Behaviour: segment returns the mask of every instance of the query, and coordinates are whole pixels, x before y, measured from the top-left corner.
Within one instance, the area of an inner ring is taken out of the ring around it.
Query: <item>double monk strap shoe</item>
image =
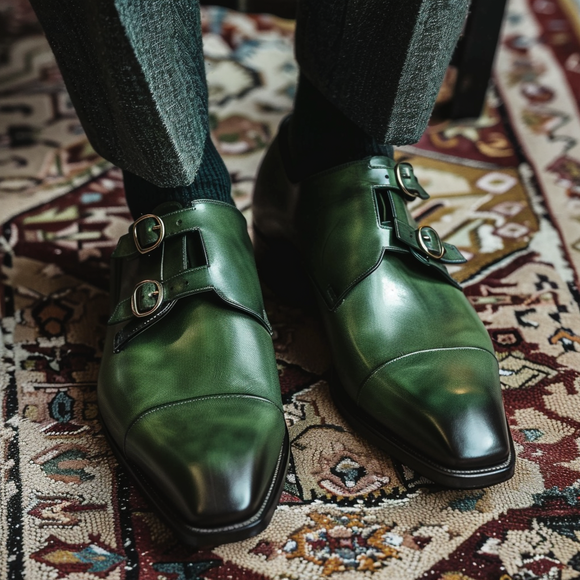
[[[272,289],[301,294],[300,277],[307,278],[322,317],[334,361],[330,390],[336,405],[355,429],[403,463],[440,485],[457,488],[477,488],[502,482],[514,475],[515,455],[502,401],[498,364],[487,331],[445,265],[461,263],[465,260],[455,247],[442,241],[432,227],[418,227],[407,209],[407,202],[416,197],[429,198],[414,176],[412,165],[380,156],[345,164],[315,175],[295,185],[286,178],[284,150],[279,136],[269,149],[258,174],[253,209],[255,244],[259,271]],[[294,268],[288,280],[282,277]]]
[[[270,521],[282,491],[288,459],[288,441],[270,327],[265,311],[245,219],[235,207],[218,201],[200,200],[185,208],[171,202],[136,220],[119,242],[112,257],[111,280],[112,309],[98,381],[98,403],[104,430],[117,457],[181,540],[197,548],[245,539],[262,531]]]

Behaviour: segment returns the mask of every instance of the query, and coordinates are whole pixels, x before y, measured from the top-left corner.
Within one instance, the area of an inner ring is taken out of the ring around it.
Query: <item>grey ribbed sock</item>
[[[206,141],[201,165],[193,183],[188,185],[169,188],[161,188],[128,171],[123,171],[126,200],[132,215],[135,218],[150,212],[157,206],[166,201],[178,201],[184,206],[197,199],[213,199],[226,202],[234,205],[231,195],[231,185],[229,173],[223,161],[208,135]]]

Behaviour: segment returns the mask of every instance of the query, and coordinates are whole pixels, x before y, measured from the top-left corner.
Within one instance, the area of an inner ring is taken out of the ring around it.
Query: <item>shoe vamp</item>
[[[245,394],[266,398],[281,407],[278,377],[271,338],[265,329],[251,317],[224,305],[209,295],[203,294],[180,299],[164,318],[130,341],[124,350],[114,355],[112,344],[114,333],[112,328],[108,334],[99,376],[98,395],[100,413],[115,439],[120,441],[129,425],[138,417],[151,408],[192,398],[225,394]]]
[[[378,268],[354,287],[334,313],[329,311],[325,307],[321,308],[331,346],[336,371],[345,389],[356,400],[359,388],[373,371],[386,363],[399,357],[424,350],[463,347],[481,348],[493,354],[493,348],[486,330],[464,294],[459,290],[430,272],[419,264],[415,265],[410,257],[387,254]]]

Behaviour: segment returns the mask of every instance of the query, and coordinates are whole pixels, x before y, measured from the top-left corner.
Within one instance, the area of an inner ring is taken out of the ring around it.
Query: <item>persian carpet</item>
[[[486,110],[477,122],[433,122],[419,144],[398,151],[398,156],[410,160],[431,199],[412,206],[420,221],[431,224],[470,259],[454,272],[491,334],[500,364],[505,403],[518,455],[516,475],[504,484],[476,491],[451,491],[438,488],[355,435],[332,405],[328,391],[329,356],[316,317],[267,295],[293,455],[280,505],[269,528],[256,538],[198,553],[178,543],[113,459],[96,418],[95,387],[108,311],[107,289],[108,257],[130,223],[119,170],[98,157],[89,145],[72,108],[53,57],[25,0],[0,0],[0,187],[2,282],[0,393],[0,580],[96,579],[153,580],[234,579],[431,580],[566,580],[580,577],[580,267],[580,22],[574,0],[510,0]],[[211,7],[202,10],[214,138],[231,172],[236,202],[249,218],[254,171],[282,116],[290,110],[297,73],[292,51],[293,23],[268,16],[251,16]]]

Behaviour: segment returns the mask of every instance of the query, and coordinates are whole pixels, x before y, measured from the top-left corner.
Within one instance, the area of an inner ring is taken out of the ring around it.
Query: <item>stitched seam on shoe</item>
[[[201,294],[205,292],[213,290],[223,301],[246,314],[251,316],[259,322],[260,322],[267,332],[270,333],[268,321],[262,314],[228,298],[214,286],[210,284],[210,286],[201,287],[182,297],[172,300],[172,303],[180,299],[195,295]],[[124,303],[130,302],[130,297],[120,302],[115,309],[111,316],[111,318],[115,316]],[[164,284],[175,278],[179,278],[183,274],[177,274],[163,282]]]
[[[129,433],[136,424],[149,415],[161,410],[163,410],[178,406],[206,400],[236,398],[253,399],[258,401],[265,402],[275,407],[281,414],[284,419],[284,412],[274,403],[265,398],[253,395],[239,394],[225,394],[223,395],[215,395],[191,398],[171,403],[163,404],[145,411],[132,421],[125,434],[123,442],[123,452],[126,456],[126,444]]]
[[[347,162],[316,173],[300,182],[304,185],[309,185],[316,182],[319,178],[323,178],[338,172],[344,169],[358,165],[367,169],[389,169],[388,165],[371,165],[370,160],[374,157],[381,157],[381,155],[368,155],[362,159]]]
[[[439,470],[439,471],[453,475],[457,474],[460,475],[476,475],[481,473],[486,474],[490,474],[505,469],[511,463],[512,457],[512,452],[510,451],[506,460],[502,463],[489,468],[461,470],[444,467],[434,462],[428,458],[415,451],[412,447],[400,445],[419,457],[426,463]]]
[[[173,307],[177,301],[176,300],[172,300],[165,305],[161,310],[150,317],[146,318],[142,323],[130,332],[126,334],[124,339],[122,340],[121,344],[124,345],[134,338],[139,334],[144,331],[150,326],[156,322],[157,322],[159,318],[165,316]],[[114,344],[114,352],[116,353],[119,352],[115,349],[119,346]],[[123,333],[124,328],[116,334],[116,336]]]
[[[359,404],[360,396],[368,382],[381,370],[390,364],[397,362],[405,358],[421,354],[433,352],[458,351],[461,350],[474,350],[486,353],[492,357],[497,362],[497,360],[494,354],[487,350],[479,347],[445,347],[441,348],[427,349],[399,356],[382,364],[372,371],[372,372],[365,380],[362,384],[357,393],[356,403]]]
[[[245,527],[251,524],[259,518],[267,507],[270,497],[276,484],[282,461],[284,455],[285,447],[283,447],[280,451],[275,469],[270,486],[263,502],[258,512],[249,519],[239,523],[218,528],[210,528],[206,529],[193,527],[186,524],[189,529],[195,533],[208,534],[230,531]],[[146,477],[143,477],[140,482],[145,485],[151,490],[154,495],[158,495],[152,485],[148,481]],[[141,473],[138,467],[135,466],[134,469]]]
[[[164,219],[173,216],[182,212],[183,210],[192,209],[196,206],[203,206],[204,204],[215,205],[226,207],[237,212],[235,215],[239,214],[242,218],[245,217],[241,213],[236,206],[234,206],[229,203],[213,199],[202,199],[193,200],[190,204],[183,207],[179,210],[175,210],[161,216],[160,217]]]
[[[110,317],[110,318],[114,318],[117,314],[118,310],[122,307],[122,305],[128,302],[130,302],[130,298],[126,298],[117,304],[116,308],[115,308]]]
[[[368,270],[364,272],[355,279],[334,301],[333,305],[329,308],[334,312],[338,309],[346,297],[361,281],[369,276],[378,269],[382,262],[384,257],[386,248],[382,247],[379,255],[376,262]]]

